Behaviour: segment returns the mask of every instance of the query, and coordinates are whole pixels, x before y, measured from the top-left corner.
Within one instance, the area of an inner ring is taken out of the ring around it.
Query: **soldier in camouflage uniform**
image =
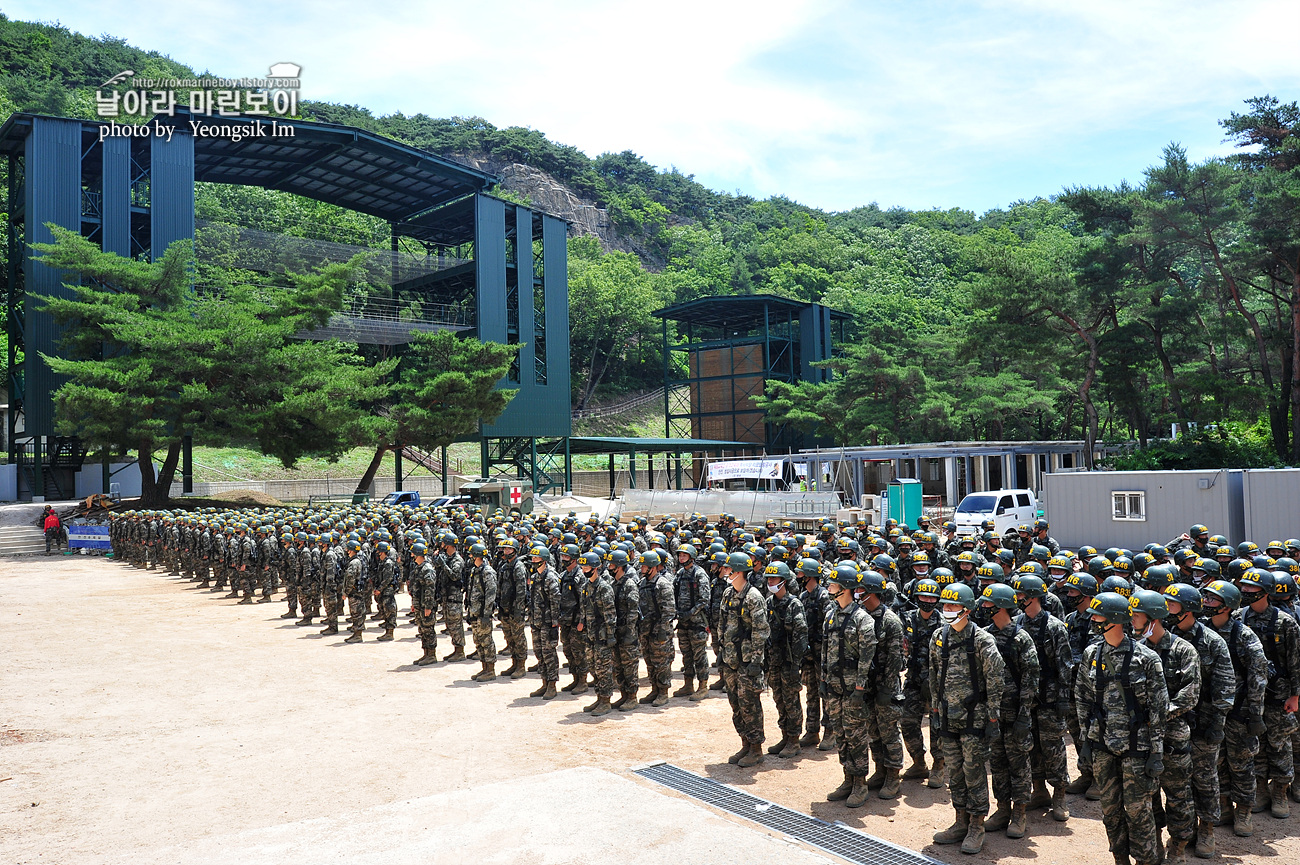
[[[495,668],[496,649],[492,632],[492,618],[497,606],[497,574],[487,559],[486,547],[482,543],[472,545],[470,552],[473,565],[470,569],[469,582],[469,598],[465,613],[469,620],[475,645],[474,656],[481,662],[482,669],[470,678],[479,681],[490,681],[496,677]]]
[[[676,553],[679,566],[673,581],[677,616],[677,641],[683,664],[684,685],[673,696],[688,697],[695,701],[703,700],[708,692],[708,649],[709,609],[711,597],[711,581],[706,571],[694,562],[698,552],[693,544],[681,544]]]
[[[465,627],[466,563],[458,548],[459,539],[454,532],[449,531],[442,533],[439,542],[441,549],[435,563],[435,604],[432,608],[435,612],[433,625],[436,631],[437,610],[440,606],[453,648],[453,653],[445,658],[448,662],[465,660]]]
[[[1218,772],[1219,753],[1224,737],[1226,715],[1232,710],[1236,684],[1236,677],[1226,643],[1218,633],[1196,618],[1202,611],[1201,594],[1194,586],[1179,583],[1168,586],[1163,593],[1169,613],[1165,619],[1177,636],[1190,644],[1198,657],[1201,684],[1196,707],[1187,715],[1191,738],[1191,776],[1196,818],[1196,856],[1209,859],[1217,853],[1213,829],[1222,816]]]
[[[988,781],[985,766],[988,756],[988,741],[996,737],[1004,682],[1004,664],[993,636],[971,623],[970,612],[975,608],[975,592],[963,582],[946,585],[940,596],[940,613],[945,625],[934,634],[929,652],[931,690],[938,702],[930,718],[931,737],[939,736],[942,745],[955,817],[954,824],[933,836],[935,844],[961,844],[962,852],[972,854],[982,851],[985,832],[983,823],[989,809]]]
[[[1156,865],[1163,856],[1152,808],[1152,798],[1164,770],[1163,751],[1169,701],[1162,664],[1154,652],[1125,633],[1131,619],[1129,600],[1114,592],[1101,592],[1090,603],[1094,625],[1102,639],[1087,648],[1075,685],[1076,708],[1083,737],[1080,747],[1083,758],[1092,760],[1093,772],[1101,792],[1103,821],[1114,859],[1118,865],[1128,865],[1130,853],[1139,865]]]
[[[586,668],[590,670],[597,701],[583,708],[595,718],[607,714],[612,708],[610,701],[614,687],[613,654],[617,639],[617,614],[613,586],[601,573],[601,561],[598,553],[589,551],[581,555],[579,567],[584,577],[580,594],[581,619],[575,627],[582,635],[589,652]]]
[[[438,602],[437,595],[437,575],[433,566],[427,559],[427,545],[417,541],[411,546],[410,550],[415,568],[410,578],[409,589],[423,652],[421,656],[413,662],[416,666],[424,666],[436,663]]]
[[[350,636],[344,640],[345,644],[361,642],[365,625],[366,607],[366,600],[369,596],[364,561],[361,556],[361,544],[357,541],[349,541],[345,549],[347,560],[344,570],[342,585],[342,590],[347,599],[348,607]]]
[[[1051,597],[1041,577],[1025,574],[1014,577],[1012,585],[1020,612],[1015,621],[1033,639],[1040,665],[1039,692],[1033,710],[1033,749],[1031,755],[1033,790],[1028,806],[1030,810],[1050,806],[1053,819],[1063,823],[1070,816],[1064,796],[1069,779],[1065,746],[1066,716],[1070,710],[1069,688],[1073,663],[1067,626],[1060,619],[1048,613],[1042,606],[1043,598]],[[1053,793],[1047,794],[1047,782],[1053,786]]]
[[[297,577],[300,556],[303,545],[295,545],[293,536],[286,531],[281,541],[282,546],[279,550],[277,561],[279,565],[285,569],[285,578],[286,598],[288,610],[279,617],[285,619],[297,617],[299,599],[298,595],[299,589]],[[305,531],[301,540],[306,541]]]
[[[1270,808],[1273,817],[1283,819],[1290,815],[1288,790],[1294,778],[1292,738],[1296,728],[1296,713],[1300,705],[1300,628],[1294,619],[1271,604],[1270,595],[1274,586],[1274,574],[1258,568],[1251,568],[1237,582],[1242,594],[1242,607],[1238,615],[1260,640],[1268,665],[1268,678],[1264,697],[1263,720],[1265,730],[1255,765],[1255,773],[1258,780],[1255,812]]]
[[[760,696],[765,684],[763,675],[764,651],[769,635],[766,603],[761,593],[748,583],[748,575],[753,566],[751,557],[742,551],[731,554],[720,575],[731,584],[723,594],[720,623],[723,632],[721,671],[732,710],[733,725],[742,740],[742,748],[729,758],[729,763],[747,768],[763,762],[764,756],[761,745],[765,737]]]
[[[279,565],[280,544],[274,533],[274,526],[268,525],[258,529],[262,536],[258,544],[257,552],[259,579],[262,596],[258,602],[270,602],[276,585],[276,575]]]
[[[551,566],[549,552],[545,547],[538,545],[529,550],[533,569],[529,608],[529,614],[533,635],[533,645],[543,685],[529,695],[549,700],[557,696],[557,685],[559,678],[559,665],[557,647],[559,635],[560,593],[559,577]]]
[[[903,691],[904,700],[900,717],[901,734],[912,763],[902,777],[906,779],[930,779],[928,786],[937,789],[943,785],[943,758],[937,741],[932,742],[935,751],[933,769],[927,767],[925,743],[921,730],[921,721],[931,713],[933,703],[928,677],[929,672],[928,655],[930,643],[941,622],[937,609],[941,588],[936,581],[926,576],[916,580],[912,588],[912,597],[916,607],[903,615],[905,668],[906,674]]]
[[[798,563],[804,589],[799,598],[804,609],[809,633],[809,647],[801,666],[801,676],[806,696],[805,733],[798,743],[802,746],[825,745],[825,750],[834,749],[834,735],[822,700],[823,686],[822,668],[823,626],[830,609],[830,599],[826,589],[821,584],[821,564],[813,558],[805,558]]]
[[[1085,649],[1099,639],[1091,627],[1091,615],[1088,608],[1092,598],[1098,593],[1098,580],[1094,575],[1087,573],[1070,573],[1064,580],[1065,606],[1069,609],[1065,621],[1071,654],[1071,675],[1068,688],[1071,704],[1066,721],[1072,740],[1076,747],[1076,764],[1080,774],[1066,785],[1066,792],[1072,794],[1086,794],[1086,798],[1094,801],[1101,798],[1093,776],[1091,761],[1084,760],[1078,752],[1078,743],[1082,741],[1082,734],[1079,728],[1077,707],[1073,703],[1074,686]]]
[[[1012,619],[1012,611],[1016,609],[1014,589],[1000,582],[986,587],[978,602],[992,611],[988,632],[993,635],[1004,663],[1005,682],[999,713],[999,734],[990,739],[990,766],[994,798],[999,805],[984,823],[987,831],[1005,831],[1008,838],[1022,838],[1027,830],[1026,807],[1032,793],[1031,755],[1033,744],[1033,717],[1038,697],[1041,673],[1037,649],[1031,636]],[[981,571],[995,566],[986,564]]]
[[[239,585],[244,593],[239,604],[252,604],[257,584],[257,552],[258,548],[253,538],[249,536],[247,526],[240,524],[236,529],[234,556],[234,564]]]
[[[1219,769],[1221,826],[1231,822],[1238,837],[1248,837],[1254,834],[1251,815],[1256,793],[1255,760],[1259,750],[1259,736],[1265,732],[1263,709],[1268,677],[1266,658],[1258,636],[1239,619],[1232,616],[1240,604],[1240,593],[1236,586],[1221,580],[1213,580],[1201,589],[1202,605],[1207,623],[1224,639],[1237,676],[1234,705],[1225,722]]]
[[[561,546],[559,582],[560,588],[559,603],[560,639],[573,680],[560,690],[576,695],[586,693],[590,650],[588,643],[589,635],[583,626],[582,595],[587,579],[578,566],[583,553],[577,544],[572,543]]]
[[[871,742],[870,749],[876,765],[875,771],[864,783],[868,790],[878,790],[880,799],[893,799],[898,795],[903,761],[903,744],[900,727],[901,701],[901,674],[905,663],[903,647],[904,635],[902,622],[889,606],[887,596],[891,588],[881,572],[865,572],[855,590],[855,599],[871,619],[876,639],[867,694],[867,732]]]
[[[876,649],[876,630],[873,620],[852,598],[861,578],[854,564],[838,565],[831,575],[827,592],[830,603],[823,625],[822,668],[822,695],[838,745],[839,759],[843,773],[843,782],[827,796],[827,801],[845,801],[848,807],[861,807],[869,797],[866,781],[870,760],[869,713],[866,703]]]
[[[1188,721],[1200,699],[1201,683],[1199,658],[1190,643],[1165,629],[1164,620],[1168,614],[1167,602],[1162,594],[1139,588],[1130,600],[1132,633],[1149,646],[1161,660],[1170,704],[1164,740],[1164,770],[1159,779],[1154,801],[1159,804],[1161,791],[1164,795],[1163,812],[1169,836],[1165,859],[1172,865],[1183,865],[1186,860],[1186,848],[1195,836],[1196,812],[1192,786],[1191,728]]]
[[[710,633],[714,657],[713,666],[720,669],[722,652],[721,641],[721,632],[719,626],[721,611],[721,600],[730,582],[721,577],[721,569],[727,558],[727,553],[723,551],[710,553],[706,560],[705,570],[709,574],[711,590],[709,612]],[[725,684],[719,673],[719,678],[709,686],[709,690],[723,690]]]
[[[767,679],[777,711],[778,724],[782,733],[781,740],[768,748],[768,753],[787,758],[797,756],[800,751],[799,737],[803,724],[802,708],[800,704],[801,666],[808,647],[808,628],[802,604],[792,591],[793,577],[785,562],[774,562],[765,569],[768,590],[767,607],[769,638],[766,653]]]
[[[392,545],[386,541],[379,541],[374,548],[378,563],[376,570],[376,582],[372,588],[372,593],[376,603],[376,610],[385,633],[378,637],[376,641],[393,641],[397,614],[396,593],[399,587],[400,577],[393,556]]]
[[[504,559],[499,579],[497,597],[502,631],[512,663],[510,668],[503,673],[513,679],[526,676],[527,640],[525,633],[525,618],[527,610],[528,575],[526,562],[518,556],[518,545],[514,538],[508,538],[499,544],[498,549]]]
[[[642,578],[638,589],[640,607],[639,628],[641,636],[642,654],[645,660],[651,691],[640,699],[640,703],[661,707],[669,700],[673,651],[672,635],[676,609],[672,579],[664,571],[666,551],[653,549],[641,555]]]
[[[321,563],[319,580],[321,589],[325,627],[319,633],[323,635],[338,634],[338,620],[341,608],[342,583],[344,555],[338,545],[338,536],[331,532],[331,536],[321,536]]]
[[[640,653],[639,624],[640,611],[639,580],[632,573],[632,562],[625,550],[614,550],[609,557],[609,571],[612,578],[616,618],[614,625],[615,633],[615,644],[613,648],[613,678],[620,692],[620,698],[612,707],[624,712],[635,708],[638,688]]]

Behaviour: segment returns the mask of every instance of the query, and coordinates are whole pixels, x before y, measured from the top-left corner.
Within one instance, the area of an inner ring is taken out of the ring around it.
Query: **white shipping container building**
[[[1300,469],[1225,469],[1185,471],[1108,471],[1046,474],[1044,480],[1046,512],[1052,535],[1068,550],[1088,543],[1100,549],[1117,546],[1139,551],[1149,541],[1164,543],[1180,536],[1193,524],[1206,524],[1212,533],[1225,534],[1233,545],[1247,539],[1263,545],[1270,540],[1300,536]]]

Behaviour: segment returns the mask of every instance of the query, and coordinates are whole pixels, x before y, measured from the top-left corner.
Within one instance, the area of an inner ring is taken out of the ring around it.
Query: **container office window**
[[[1112,491],[1112,498],[1113,505],[1112,512],[1112,519],[1116,521],[1146,521],[1145,492],[1141,491]]]

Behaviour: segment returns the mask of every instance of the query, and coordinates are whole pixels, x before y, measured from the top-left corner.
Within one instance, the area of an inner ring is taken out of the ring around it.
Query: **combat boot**
[[[832,751],[837,749],[837,741],[834,731],[829,729],[824,732],[822,739],[818,745],[818,751]]]
[[[620,698],[613,702],[612,707],[615,709],[621,709],[624,704],[629,700],[629,694],[625,691],[620,691]]]
[[[603,696],[598,698],[597,703],[593,705],[590,712],[591,716],[596,717],[602,716],[609,713],[612,708],[608,697]]]
[[[477,649],[464,656],[469,660],[479,660],[479,653]]]
[[[747,755],[749,751],[749,743],[745,740],[742,739],[741,744],[741,749],[734,754],[728,757],[728,764],[737,765],[741,759]]]
[[[1006,838],[1019,839],[1025,836],[1027,829],[1026,803],[1013,803],[1012,808],[1011,818],[1006,828]]]
[[[796,756],[801,752],[801,747],[798,741],[792,737],[783,749],[776,755],[780,757],[788,759]]]
[[[584,673],[578,675],[576,679],[576,686],[572,688],[571,693],[575,696],[579,696],[583,694],[588,690],[587,675]]]
[[[720,677],[709,686],[709,690],[716,691],[724,690],[725,686],[725,680]]]
[[[1053,819],[1058,822],[1065,822],[1069,819],[1070,813],[1066,804],[1064,786],[1058,786],[1054,788],[1051,800],[1051,809],[1050,813]]]
[[[540,664],[535,664],[527,668],[527,672],[540,672]]]
[[[945,761],[943,756],[935,757],[926,786],[931,789],[942,789],[945,783],[944,778]]]
[[[799,740],[800,746],[814,746],[818,744],[819,740],[819,730],[815,727],[810,727]]]
[[[1221,811],[1221,815],[1219,819],[1215,824],[1217,826],[1223,826],[1232,825],[1234,821],[1234,809],[1231,800],[1225,795],[1221,795],[1220,799]]]
[[[646,705],[652,704],[659,697],[659,686],[655,683],[648,694],[640,698],[639,704]]]
[[[518,679],[526,676],[525,661],[521,659],[513,663],[512,672],[508,673],[511,679]]]
[[[455,646],[452,654],[448,656],[445,660],[450,661],[459,661],[467,659],[463,646]]]
[[[254,600],[252,596],[244,596],[239,602],[238,600],[238,605],[253,604]]]
[[[767,752],[769,754],[776,755],[780,753],[791,740],[788,736],[783,735],[781,739],[773,745],[768,747]]]
[[[197,588],[203,589],[210,588],[211,582],[209,579],[203,579]]]
[[[336,622],[329,622],[319,633],[322,635],[331,635],[338,634],[339,630]]]
[[[562,691],[567,693],[572,691],[578,686],[579,676],[575,674],[571,682],[561,688]]]
[[[223,597],[226,599],[232,599],[241,597],[239,591],[233,591]]]
[[[302,618],[295,622],[295,625],[302,626],[309,626],[313,624],[313,617],[309,615],[304,615]]]
[[[683,686],[677,690],[673,692],[672,697],[687,697],[692,696],[695,690],[694,685],[694,679],[690,677],[685,677]]]
[[[394,640],[394,628],[389,627],[385,629],[385,633],[377,638],[376,641],[381,642]]]
[[[298,615],[295,610],[290,610],[285,613],[281,614],[280,619],[287,619],[296,618]]]
[[[537,698],[542,696],[546,691],[549,683],[544,680],[541,686],[529,694],[529,698]]]
[[[748,753],[741,757],[737,764],[738,768],[749,768],[764,762],[765,758],[760,743],[753,743],[749,745]]]
[[[1197,857],[1205,859],[1213,858],[1216,854],[1216,845],[1214,835],[1214,823],[1207,819],[1199,819],[1194,852]]]
[[[1165,853],[1165,860],[1168,865],[1185,865],[1186,861],[1185,853],[1188,841],[1170,838],[1167,843]]]
[[[658,692],[658,694],[652,702],[650,706],[657,708],[665,706],[669,699],[669,694],[666,687]]]
[[[598,696],[597,701],[583,707],[582,711],[585,713],[589,713],[593,711],[599,704],[605,698]]]
[[[984,823],[984,828],[989,831],[1000,831],[1006,828],[1010,822],[1011,814],[1011,806],[1009,802],[1005,801],[999,801],[995,810],[992,814],[988,816]]]
[[[696,690],[689,698],[691,702],[698,702],[703,700],[707,697],[709,690],[706,678],[700,678]]]
[[[363,641],[362,632],[353,630],[349,637],[344,640],[345,643],[357,643]]]
[[[414,664],[420,666],[426,666],[437,662],[435,649],[429,648],[429,649],[425,649],[421,657],[414,661]]]
[[[1086,800],[1091,801],[1100,801],[1101,797],[1099,787],[1093,778],[1084,795]]]
[[[1033,782],[1032,796],[1027,803],[1027,809],[1037,810],[1051,805],[1052,798],[1051,793],[1048,791],[1045,779],[1035,778]]]
[[[984,816],[971,815],[967,832],[960,848],[961,852],[970,855],[978,853],[982,850],[985,836]]]
[[[899,795],[901,783],[900,770],[896,768],[889,768],[885,770],[885,775],[882,786],[877,794],[879,798],[885,800],[890,800],[895,798]]]
[[[630,711],[636,708],[638,704],[637,697],[637,688],[625,694],[623,699],[620,699],[619,704],[615,707],[620,711]]]
[[[1235,808],[1234,814],[1233,829],[1234,835],[1241,837],[1251,837],[1253,833],[1252,814],[1251,809],[1238,803]]]
[[[480,682],[485,682],[493,680],[497,677],[494,663],[489,662],[483,665],[483,670],[474,677]]]
[[[826,796],[826,801],[842,801],[848,798],[851,793],[856,781],[856,776],[850,775],[845,771],[843,782]]]
[[[1271,816],[1277,819],[1286,819],[1290,813],[1288,791],[1289,783],[1284,781],[1273,781],[1270,786],[1271,808]]]
[[[550,700],[555,698],[558,694],[555,681],[546,682],[546,687],[542,695],[543,700]]]
[[[858,808],[863,806],[869,798],[870,792],[864,776],[855,776],[853,785],[850,793],[845,802],[846,807],[851,808]]]
[[[876,790],[880,789],[884,782],[885,771],[883,766],[884,748],[878,747],[876,742],[872,742],[870,747],[871,757],[876,767],[874,772],[867,779],[865,783],[869,790]]]
[[[912,763],[902,775],[902,778],[907,780],[918,779],[925,779],[929,777],[930,771],[926,764],[925,754],[922,752],[919,756],[915,754],[910,755],[912,758]]]
[[[1068,794],[1077,795],[1086,793],[1093,784],[1093,776],[1091,773],[1082,774],[1068,783],[1064,789]]]
[[[1256,775],[1256,784],[1255,801],[1251,808],[1251,813],[1261,813],[1269,809],[1270,805],[1269,796],[1269,786],[1265,778]]]
[[[949,845],[961,842],[966,836],[969,829],[970,819],[967,811],[963,808],[955,808],[955,819],[953,824],[946,829],[935,833],[932,838],[933,842],[940,845]]]

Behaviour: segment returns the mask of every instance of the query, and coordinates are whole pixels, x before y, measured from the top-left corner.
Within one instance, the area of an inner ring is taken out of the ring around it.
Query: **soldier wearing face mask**
[[[904,700],[900,720],[902,738],[912,761],[902,779],[930,779],[929,786],[938,790],[943,784],[943,757],[937,740],[932,741],[934,765],[931,769],[926,766],[925,745],[921,730],[921,719],[929,715],[933,704],[929,680],[928,652],[932,637],[943,621],[937,610],[941,586],[931,578],[927,575],[917,579],[911,592],[915,609],[906,612],[903,618],[905,642],[904,647],[906,678],[903,689]]]
[[[1011,581],[1017,606],[1021,611],[1015,621],[1033,639],[1040,663],[1039,692],[1032,714],[1033,730],[1033,748],[1031,756],[1033,793],[1027,805],[1030,811],[1050,805],[1052,818],[1063,823],[1070,815],[1064,798],[1069,778],[1065,745],[1066,717],[1069,712],[1069,691],[1073,661],[1067,628],[1062,620],[1048,613],[1043,606],[1043,600],[1049,596],[1042,578],[1031,574],[1019,574]],[[1054,791],[1049,795],[1046,788],[1049,781]]]

